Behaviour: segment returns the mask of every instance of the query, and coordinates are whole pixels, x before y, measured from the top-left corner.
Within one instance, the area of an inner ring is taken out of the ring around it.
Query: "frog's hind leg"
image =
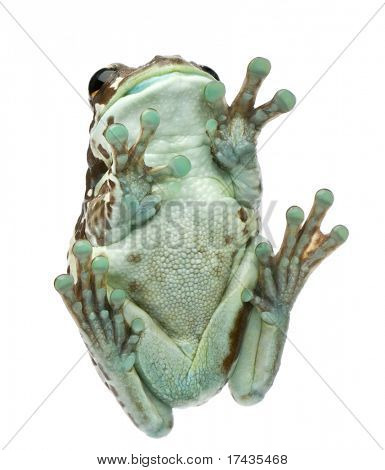
[[[329,190],[323,189],[316,194],[313,206],[307,219],[303,225],[304,213],[299,207],[293,206],[286,213],[287,225],[281,249],[274,257],[270,243],[262,242],[257,245],[255,252],[258,264],[258,279],[255,291],[245,289],[242,294],[243,302],[253,305],[253,311],[249,318],[236,367],[229,381],[230,388],[234,397],[239,403],[247,405],[260,401],[271,386],[279,367],[289,321],[289,313],[297,296],[311,272],[316,266],[348,238],[348,230],[342,225],[335,226],[327,236],[320,231],[320,225],[327,211],[333,202],[333,195]]]
[[[132,319],[129,329],[121,311],[126,298],[124,291],[116,289],[112,291],[108,301],[106,290],[106,277],[108,269],[108,261],[106,257],[99,256],[91,260],[92,248],[88,241],[82,240],[75,243],[73,251],[77,261],[77,282],[75,283],[72,275],[66,274],[57,277],[55,281],[55,287],[62,297],[78,327],[100,376],[106,385],[113,393],[124,410],[138,427],[152,437],[159,437],[168,433],[172,426],[172,415],[171,408],[153,395],[142,382],[134,367],[136,359],[135,349],[144,328],[142,319]]]

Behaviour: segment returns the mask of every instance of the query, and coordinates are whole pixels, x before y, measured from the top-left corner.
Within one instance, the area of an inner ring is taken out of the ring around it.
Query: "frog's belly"
[[[135,230],[123,241],[107,247],[107,255],[110,261],[109,282],[111,287],[125,289],[133,300],[161,325],[168,335],[188,353],[193,353],[214,311],[220,302],[232,269],[234,256],[243,248],[249,236],[247,228],[239,216],[239,204],[230,198],[219,204],[195,203],[187,201],[163,206],[157,215],[142,228]]]

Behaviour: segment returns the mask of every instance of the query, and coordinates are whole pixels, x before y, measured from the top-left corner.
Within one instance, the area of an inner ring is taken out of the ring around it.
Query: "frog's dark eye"
[[[110,80],[116,74],[116,70],[111,68],[103,68],[99,70],[98,70],[91,78],[89,82],[88,89],[90,97],[93,97],[100,89],[104,83]]]
[[[211,75],[217,80],[220,81],[220,79],[218,75],[214,70],[207,66],[201,66],[202,70]]]

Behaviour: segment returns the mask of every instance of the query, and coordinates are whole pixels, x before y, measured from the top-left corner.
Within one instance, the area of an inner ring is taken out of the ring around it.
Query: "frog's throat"
[[[98,111],[96,118],[99,119],[103,116],[108,109],[122,97],[133,92],[144,85],[144,89],[152,82],[158,81],[167,75],[174,73],[179,73],[188,75],[192,75],[204,77],[209,80],[213,80],[212,76],[206,72],[189,64],[170,64],[166,65],[162,64],[156,64],[150,68],[146,68],[123,81],[119,86],[111,100]],[[147,81],[147,86],[145,85]]]
[[[156,109],[159,115],[159,126],[149,142],[145,154],[145,164],[154,167],[169,165],[171,160],[178,155],[183,155],[189,159],[192,167],[189,176],[223,179],[223,174],[213,162],[210,152],[210,140],[206,132],[206,123],[212,116],[212,112],[204,97],[205,86],[212,80],[201,74],[188,74],[177,72],[173,72],[149,79],[140,83],[133,87],[104,113],[103,117],[91,130],[90,146],[94,155],[105,163],[107,168],[111,167],[111,146],[106,138],[106,130],[110,122],[123,124],[128,131],[127,142],[128,147],[134,145],[137,137],[141,133],[140,118],[145,109]]]

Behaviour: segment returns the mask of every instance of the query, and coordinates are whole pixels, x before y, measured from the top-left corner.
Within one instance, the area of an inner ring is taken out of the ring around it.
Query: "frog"
[[[272,67],[268,59],[256,56],[247,66],[244,81],[231,105],[227,104],[225,86],[213,68],[184,60],[181,56],[155,56],[150,62],[136,68],[114,63],[97,71],[89,81],[89,99],[93,111],[87,160],[86,189],[81,211],[70,244],[67,273],[57,277],[54,284],[76,324],[100,377],[135,425],[150,437],[163,437],[173,428],[173,408],[200,405],[219,392],[226,384],[237,403],[248,406],[260,402],[272,385],[280,365],[293,304],[313,269],[348,238],[348,228],[338,224],[326,235],[319,227],[335,197],[329,189],[321,189],[316,193],[308,217],[299,206],[291,206],[286,213],[286,226],[281,247],[274,252],[271,242],[262,235],[261,208],[262,183],[256,148],[257,139],[266,123],[294,109],[296,98],[289,90],[281,89],[266,103],[256,106],[257,93]]]

